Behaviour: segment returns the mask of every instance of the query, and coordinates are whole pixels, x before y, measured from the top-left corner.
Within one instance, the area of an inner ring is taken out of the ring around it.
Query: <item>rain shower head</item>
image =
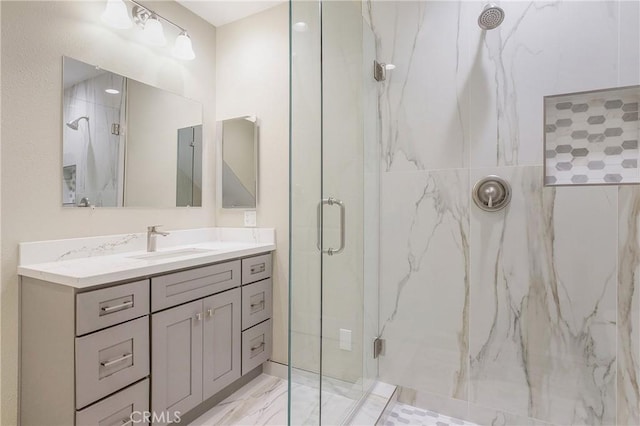
[[[488,3],[484,8],[478,18],[478,24],[481,28],[485,30],[489,30],[497,28],[503,21],[505,16],[504,10],[493,3]]]
[[[78,130],[80,120],[85,119],[86,119],[88,123],[89,119],[89,117],[87,116],[83,116],[68,122],[65,124],[70,128],[74,130]]]

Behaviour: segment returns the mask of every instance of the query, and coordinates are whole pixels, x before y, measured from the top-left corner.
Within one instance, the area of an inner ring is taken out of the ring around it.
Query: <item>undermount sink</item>
[[[170,250],[164,251],[154,252],[141,255],[129,256],[130,258],[144,260],[160,260],[188,256],[197,254],[212,253],[217,250],[204,249],[200,248],[186,248],[184,249]]]

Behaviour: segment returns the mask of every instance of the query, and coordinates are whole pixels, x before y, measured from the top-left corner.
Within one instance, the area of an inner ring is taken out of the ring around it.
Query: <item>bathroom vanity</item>
[[[216,404],[233,389],[259,374],[271,351],[272,262],[271,253],[275,248],[273,237],[256,237],[240,230],[240,241],[213,241],[185,244],[156,252],[128,251],[116,244],[95,241],[89,244],[74,242],[81,249],[68,249],[61,260],[26,265],[21,262],[21,423],[27,425],[88,425],[148,423],[161,424],[192,417]],[[21,256],[29,257],[29,252],[55,251],[45,241],[43,247],[21,247]],[[95,250],[88,247],[119,253],[95,256]],[[86,257],[76,254],[83,251],[94,254]],[[78,258],[65,260],[69,252]]]

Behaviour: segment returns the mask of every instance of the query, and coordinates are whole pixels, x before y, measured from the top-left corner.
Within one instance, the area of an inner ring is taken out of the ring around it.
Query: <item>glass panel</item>
[[[373,356],[373,343],[378,331],[379,146],[377,139],[377,86],[372,77],[372,66],[375,55],[375,38],[363,19],[361,1],[320,2],[291,2],[291,226],[290,345],[290,424],[317,424],[336,425],[348,422],[377,378],[377,363]],[[318,215],[322,231],[318,236]],[[318,243],[324,252],[321,256]]]
[[[363,219],[364,193],[363,94],[362,3],[358,1],[326,1],[322,7],[323,154],[323,199],[335,199],[343,204],[325,204],[323,211],[323,246],[325,250],[339,249],[344,236],[344,250],[334,255],[324,255],[322,266],[322,416],[322,424],[335,425],[344,422],[363,395],[363,360],[364,234]],[[341,220],[341,207],[345,212],[344,225]]]
[[[373,343],[378,335],[379,317],[379,277],[380,217],[380,146],[378,127],[378,115],[377,111],[378,91],[384,87],[373,79],[372,68],[376,55],[375,37],[367,20],[363,19],[362,33],[363,53],[362,57],[363,93],[364,190],[363,219],[364,226],[363,245],[364,309],[363,314],[363,388],[366,393],[378,378],[378,363],[373,352]],[[367,16],[366,10],[362,15]]]
[[[290,106],[290,274],[289,315],[289,425],[320,424],[321,324],[321,267],[322,257],[318,247],[318,231],[317,206],[322,197],[322,188],[321,89],[321,61],[320,48],[321,26],[320,3],[311,1],[295,1],[290,3]]]

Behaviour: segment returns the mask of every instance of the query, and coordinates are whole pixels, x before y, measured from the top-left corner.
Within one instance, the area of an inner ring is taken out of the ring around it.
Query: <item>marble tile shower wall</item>
[[[640,424],[638,379],[640,307],[635,285],[640,272],[640,189],[633,186],[543,187],[543,96],[640,84],[640,3],[620,1],[501,2],[507,16],[499,29],[484,32],[476,25],[482,2],[418,2],[367,2],[363,11],[376,37],[376,57],[397,66],[379,86],[377,99],[381,150],[381,229],[380,328],[387,349],[379,364],[381,379],[401,386],[400,401],[482,424]],[[483,212],[471,202],[470,189],[478,179],[488,174],[499,174],[511,183],[514,195],[510,206],[498,213]]]

